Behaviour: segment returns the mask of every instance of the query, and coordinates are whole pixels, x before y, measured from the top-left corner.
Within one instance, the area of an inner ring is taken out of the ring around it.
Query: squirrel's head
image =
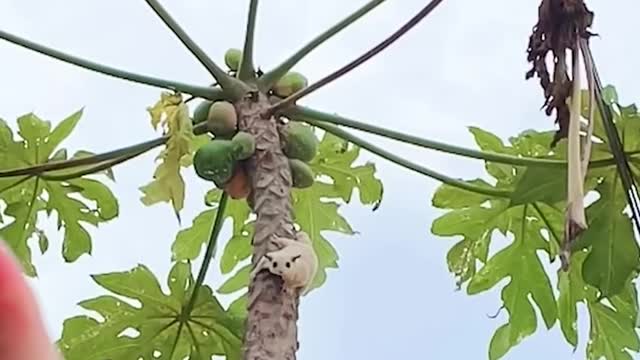
[[[295,265],[297,260],[302,256],[300,255],[296,255],[292,257],[287,257],[271,256],[265,255],[270,263],[270,268],[271,272],[278,275],[282,275],[282,274],[290,269]]]

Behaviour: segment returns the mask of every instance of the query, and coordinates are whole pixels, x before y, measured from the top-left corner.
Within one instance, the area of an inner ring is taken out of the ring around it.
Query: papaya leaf
[[[546,327],[551,328],[558,318],[557,304],[549,278],[538,255],[542,251],[546,252],[552,260],[557,253],[559,239],[556,231],[563,229],[563,217],[554,200],[548,206],[542,202],[540,196],[522,196],[522,202],[515,204],[509,199],[474,194],[442,184],[433,195],[432,205],[447,211],[432,222],[431,231],[434,235],[459,238],[447,253],[447,264],[459,287],[468,282],[467,293],[474,294],[486,291],[494,287],[506,277],[510,280],[502,290],[503,305],[509,315],[507,322],[495,331],[489,347],[489,359],[500,359],[512,348],[537,330],[538,322],[534,306],[539,309]],[[513,138],[506,144],[493,134],[478,128],[470,128],[479,147],[486,151],[515,155],[539,157],[560,156],[553,154],[549,146],[552,135],[528,130]],[[525,190],[531,185],[521,185],[520,182],[529,181],[526,167],[487,163],[485,169],[495,181],[494,185],[479,179],[468,181],[476,185],[518,191],[518,187]],[[489,249],[493,237],[497,232],[514,238],[511,243],[490,256]],[[538,181],[530,184],[539,187]],[[547,196],[543,190],[540,195]]]
[[[36,271],[31,261],[31,251],[27,243],[33,236],[37,236],[39,249],[43,253],[49,249],[49,240],[46,234],[36,226],[39,212],[45,211],[49,215],[56,210],[58,229],[64,228],[62,251],[64,259],[68,262],[74,261],[83,254],[91,252],[91,237],[83,223],[97,226],[118,216],[119,209],[117,200],[109,188],[103,182],[85,177],[75,178],[63,181],[53,180],[43,175],[50,175],[53,171],[40,176],[11,177],[0,179],[0,199],[7,205],[3,214],[13,219],[10,223],[7,218],[3,218],[4,227],[0,228],[0,236],[6,240],[21,262],[27,275],[35,277]],[[1,153],[0,157],[6,156],[10,161],[1,163],[0,168],[14,168],[27,167],[52,161],[67,160],[67,149],[58,147],[71,133],[81,118],[82,109],[69,116],[52,128],[51,122],[40,119],[37,115],[30,113],[17,118],[19,139],[15,138],[13,132],[5,122],[0,122],[0,148],[8,153]],[[85,156],[90,152],[79,150],[73,156]],[[113,177],[112,172],[103,172],[108,176]],[[77,167],[66,171],[77,171]]]
[[[189,111],[180,94],[174,94],[163,92],[159,101],[152,107],[148,108],[151,118],[151,123],[155,130],[160,125],[164,132],[169,138],[161,152],[156,159],[162,161],[156,169],[151,182],[139,188],[143,194],[141,201],[148,206],[161,202],[171,202],[175,215],[180,223],[180,212],[184,206],[185,188],[185,183],[180,171],[182,167],[189,166],[194,147],[192,143],[194,139],[192,123],[189,116]]]
[[[640,340],[636,331],[637,311],[637,296],[635,282],[629,281],[622,292],[611,298],[611,306],[596,300],[594,294],[588,302],[587,306],[591,320],[589,333],[590,337],[586,350],[587,359],[596,360],[601,358],[619,360],[617,359],[631,360],[637,357],[631,355],[630,350],[636,353],[640,352]]]
[[[48,196],[46,210],[49,215],[55,209],[58,219],[58,230],[64,226],[63,257],[68,263],[77,260],[83,253],[91,254],[91,236],[80,222],[98,226],[102,222],[114,218],[118,212],[117,200],[108,188],[98,181],[86,179],[74,179],[68,183],[46,182],[45,186]],[[79,193],[86,199],[95,201],[97,209],[90,209],[86,203],[68,195]]]
[[[45,142],[49,133],[50,135],[51,124],[49,121],[43,120],[34,114],[30,113],[19,117],[17,120],[18,128],[18,133],[23,140],[22,142],[25,147],[32,150],[26,153],[27,156],[26,161],[31,164],[41,163],[43,159],[46,159],[45,153],[40,154],[41,148]]]
[[[618,103],[618,95],[616,89],[612,85],[608,85],[602,88],[602,97],[605,102],[606,103],[610,105],[613,104]]]
[[[585,246],[590,246],[591,250],[583,265],[583,277],[587,283],[599,289],[603,297],[609,297],[617,294],[622,291],[627,281],[633,272],[640,267],[640,249],[633,233],[633,226],[629,217],[623,212],[626,206],[626,200],[623,194],[623,188],[615,175],[604,179],[597,189],[600,194],[601,198],[588,208],[587,215],[590,221],[589,227],[582,235],[581,243]]]
[[[568,272],[562,271],[558,271],[558,289],[560,293],[558,299],[558,317],[561,330],[568,343],[572,345],[575,350],[578,345],[577,322],[578,316],[576,304],[594,296],[594,289],[586,287],[582,275],[582,265],[587,254],[587,251],[579,251],[571,254],[571,265]]]
[[[506,200],[473,194],[444,185],[437,190],[432,199],[433,206],[448,211],[432,223],[432,234],[461,237],[452,247],[447,255],[448,269],[456,275],[459,284],[468,282],[467,293],[474,294],[488,290],[508,276],[509,282],[502,290],[502,299],[509,316],[508,322],[496,330],[489,347],[489,358],[499,359],[524,338],[537,330],[537,318],[534,305],[539,309],[547,328],[552,327],[557,319],[566,341],[575,348],[578,344],[577,321],[577,302],[586,303],[591,319],[591,330],[587,353],[587,358],[631,359],[629,352],[637,350],[640,345],[634,328],[637,322],[637,296],[631,280],[636,277],[640,252],[633,236],[630,220],[624,213],[625,197],[616,177],[615,165],[591,167],[584,187],[586,192],[593,191],[600,193],[599,199],[587,208],[588,228],[574,246],[569,273],[559,271],[557,287],[560,293],[556,303],[550,282],[538,254],[544,250],[551,261],[555,259],[564,229],[564,193],[566,189],[566,172],[565,168],[505,167],[489,163],[485,166],[490,176],[497,180],[494,186],[480,180],[471,180],[474,184],[512,190],[512,197]],[[554,132],[525,131],[510,139],[507,146],[495,136],[480,129],[472,128],[477,144],[484,150],[523,156],[563,159],[566,153],[566,141],[559,142],[553,150],[549,148]],[[635,135],[640,129],[640,117],[634,105],[623,107],[618,106],[620,110],[614,114],[626,151],[640,151],[640,143]],[[489,256],[487,249],[495,230],[513,237],[512,243]],[[593,143],[592,160],[611,158],[605,136],[602,143]],[[599,300],[607,298],[608,304]]]
[[[334,201],[328,200],[322,198],[339,196],[338,191],[333,185],[316,180],[311,187],[303,189],[293,189],[292,194],[293,202],[292,200],[294,217],[301,229],[307,233],[312,241],[314,249],[318,257],[318,271],[312,284],[311,288],[315,288],[321,286],[326,279],[326,268],[337,268],[338,255],[336,250],[326,238],[322,234],[323,231],[332,231],[350,235],[355,233],[344,217],[339,214],[339,210],[340,204]]]
[[[368,205],[378,203],[382,201],[383,186],[381,181],[375,177],[376,168],[374,164],[369,162],[363,165],[355,166],[353,164],[357,159],[360,153],[360,148],[326,131],[318,147],[318,153],[314,159],[310,162],[310,166],[317,176],[325,175],[332,179],[335,192],[344,202],[349,203],[351,199],[354,189],[358,188],[361,204]]]
[[[248,310],[248,294],[244,292],[244,294],[232,302],[229,306],[227,311],[232,314],[240,318],[246,318]]]
[[[456,279],[456,284],[459,288],[475,274],[477,266],[477,261],[486,262],[492,234],[495,226],[487,226],[506,209],[504,200],[495,200],[491,196],[476,194],[444,184],[435,191],[432,200],[432,205],[437,208],[446,208],[455,210],[449,212],[433,221],[431,227],[431,231],[434,235],[445,236],[452,236],[461,235],[463,239],[453,245],[447,254],[447,264],[449,271],[453,273]],[[482,180],[473,180],[469,183],[492,187]],[[487,201],[491,207],[480,207]],[[463,220],[466,226],[462,227],[460,225]]]
[[[567,178],[567,168],[552,168],[532,167],[526,169],[521,179],[517,183],[511,197],[511,206],[515,206],[535,202],[543,202],[549,204],[555,204],[562,201],[566,198]]]
[[[432,206],[443,209],[461,209],[470,206],[479,205],[493,198],[489,195],[475,193],[455,187],[444,184],[437,188],[432,197]],[[492,186],[482,179],[477,179],[468,181],[469,183],[480,186],[485,186],[490,189]]]
[[[226,274],[230,272],[243,260],[249,258],[252,253],[252,247],[251,242],[254,235],[254,220],[243,225],[241,229],[235,230],[232,236],[226,244],[223,254],[220,261],[220,269],[222,274]]]
[[[500,138],[494,134],[479,128],[471,126],[469,130],[472,134],[479,148],[484,151],[490,152],[510,154],[511,155],[515,153],[514,149],[506,146]],[[513,165],[495,163],[489,162],[485,162],[485,168],[487,172],[498,181],[498,185],[505,181],[508,183],[512,179]]]
[[[4,215],[13,218],[13,221],[0,229],[0,238],[4,239],[20,262],[22,266],[24,273],[29,276],[37,276],[37,272],[31,260],[31,251],[27,242],[37,229],[37,213],[45,208],[46,203],[38,197],[42,190],[42,184],[36,179],[29,182],[21,191],[24,196],[23,200],[8,203],[4,211]]]
[[[19,167],[25,159],[24,148],[19,142],[15,141],[13,131],[4,119],[0,119],[0,168],[5,169]]]
[[[214,222],[218,204],[219,196],[222,192],[217,189],[207,194],[205,202],[209,201],[207,205],[214,208],[205,210],[195,217],[190,227],[181,230],[177,233],[176,238],[172,246],[172,260],[176,261],[187,260],[193,260],[197,258],[202,250],[202,247],[207,244],[212,227]],[[248,226],[244,226],[250,214],[250,209],[245,200],[240,200],[228,199],[227,205],[225,211],[223,221],[229,218],[233,221],[233,231],[232,236],[227,245],[239,237],[244,239],[250,243],[250,238],[246,238]],[[233,258],[234,254],[227,255],[226,248],[222,258],[232,256]]]
[[[562,332],[566,339],[575,349],[578,343],[577,324],[577,304],[581,302],[586,304],[590,319],[589,339],[586,349],[586,358],[591,359],[632,359],[628,351],[640,352],[640,343],[636,329],[638,300],[635,282],[630,279],[625,283],[621,292],[609,298],[609,305],[601,302],[598,290],[594,287],[587,284],[582,277],[584,263],[591,249],[582,249],[572,254],[571,259],[571,266],[568,272],[558,271],[559,281],[558,286],[560,293],[558,300],[558,316]]]
[[[83,114],[83,110],[81,109],[60,122],[44,140],[40,154],[40,162],[48,159],[53,152],[60,144],[63,141],[69,136],[76,126]]]
[[[539,231],[540,227],[537,220],[528,216],[529,207],[510,209],[507,214],[512,218],[513,225],[510,229],[514,235],[513,243],[501,250],[487,261],[485,265],[476,273],[470,281],[467,290],[468,294],[476,294],[491,288],[507,276],[511,281],[503,288],[502,297],[505,308],[509,314],[509,321],[497,329],[491,341],[489,351],[489,358],[493,360],[501,358],[524,338],[534,333],[537,327],[536,315],[529,296],[539,308],[547,328],[552,328],[557,318],[557,307],[550,281],[538,256],[536,251],[547,247],[547,243],[542,239]]]
[[[251,263],[239,269],[235,274],[227,279],[217,290],[218,293],[223,294],[230,294],[240,290],[246,287],[249,282],[249,276],[252,269]]]
[[[153,273],[142,264],[128,271],[91,276],[97,284],[116,295],[103,295],[78,303],[81,307],[101,315],[101,320],[86,315],[74,316],[64,321],[62,335],[57,344],[67,360],[81,359],[85,360],[112,359],[205,359],[216,355],[239,360],[244,325],[242,319],[224,310],[207,285],[202,287],[191,314],[181,314],[184,305],[188,302],[195,283],[188,262],[177,262],[173,266],[166,281],[171,293],[165,294]],[[120,297],[137,300],[142,306],[134,306]]]

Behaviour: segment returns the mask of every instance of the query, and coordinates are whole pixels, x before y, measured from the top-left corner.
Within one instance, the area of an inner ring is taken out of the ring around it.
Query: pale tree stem
[[[265,253],[276,249],[269,240],[273,235],[291,238],[295,238],[290,195],[292,180],[287,158],[282,151],[275,117],[262,118],[265,109],[271,106],[265,94],[254,92],[249,94],[235,104],[239,115],[239,129],[253,135],[256,141],[256,152],[246,163],[252,189],[248,202],[256,216],[252,262],[254,266]],[[244,360],[296,360],[297,342],[298,295],[285,289],[281,278],[263,270],[249,283],[247,327],[244,342]]]
[[[560,255],[563,270],[567,271],[569,267],[569,261],[571,253],[571,245],[578,235],[584,231],[587,227],[584,206],[584,191],[583,187],[584,177],[582,170],[580,144],[581,89],[580,88],[580,55],[576,45],[572,53],[572,89],[570,113],[570,120],[568,138],[568,172],[567,205],[565,225],[565,236]]]

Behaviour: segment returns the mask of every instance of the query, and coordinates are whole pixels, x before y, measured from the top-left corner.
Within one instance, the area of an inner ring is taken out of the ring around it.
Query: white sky
[[[430,206],[431,195],[438,183],[374,157],[385,186],[383,205],[374,213],[356,203],[344,207],[343,212],[359,235],[351,237],[326,234],[340,254],[339,271],[330,271],[327,283],[301,302],[300,360],[330,359],[449,358],[486,359],[489,339],[507,317],[487,318],[500,307],[499,289],[473,297],[454,291],[455,281],[446,269],[445,254],[455,239],[440,239],[430,234],[430,222],[440,214]],[[458,1],[446,1],[428,19],[374,60],[304,100],[303,104],[414,134],[460,145],[474,146],[466,126],[480,126],[505,138],[527,128],[550,129],[553,121],[538,110],[543,101],[537,79],[525,82],[527,40],[537,16],[538,1]],[[2,29],[73,54],[124,69],[195,84],[206,85],[211,80],[204,68],[198,63],[141,0],[104,2],[69,0],[62,3],[30,0],[1,0],[0,21]],[[74,134],[66,141],[66,147],[101,152],[155,137],[145,108],[156,101],[161,90],[89,72],[0,41],[0,116],[14,125],[16,116],[32,111],[55,123],[83,106],[86,111]],[[66,265],[61,258],[61,235],[50,231],[51,250],[42,257],[34,248],[34,260],[41,276],[33,283],[41,301],[52,336],[58,339],[63,319],[81,312],[74,303],[103,293],[87,274],[126,270],[141,262],[150,267],[163,283],[170,265],[170,247],[179,228],[169,205],[143,207],[138,189],[153,176],[155,151],[115,169],[118,182],[111,187],[120,198],[120,218],[93,232],[93,254]],[[269,0],[261,3],[255,50],[259,66],[267,70],[310,39],[366,1],[349,1]],[[615,1],[591,0],[588,5],[596,12],[594,31],[602,35],[592,43],[603,81],[616,85],[623,104],[639,100],[640,87],[635,76],[640,58],[636,33],[640,2],[629,0]],[[325,44],[296,68],[314,81],[347,62],[381,40],[422,7],[425,0],[388,1],[362,21]],[[242,44],[247,1],[165,0],[164,4],[211,57],[220,62],[225,50]],[[575,355],[562,338],[558,325],[548,332],[540,320],[537,333],[512,350],[504,359],[583,359],[587,330],[584,316],[581,321],[580,346]],[[377,140],[392,149],[430,167],[456,177],[472,178],[482,174],[482,163]],[[186,226],[202,208],[203,183],[187,170],[189,179],[186,208],[183,213]],[[220,283],[219,271],[210,271],[207,282],[215,287]]]

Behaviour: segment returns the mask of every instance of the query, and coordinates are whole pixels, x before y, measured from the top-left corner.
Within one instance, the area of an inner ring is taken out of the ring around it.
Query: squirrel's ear
[[[294,262],[299,258],[302,256],[300,255],[295,255],[297,256],[292,257],[291,261]]]

